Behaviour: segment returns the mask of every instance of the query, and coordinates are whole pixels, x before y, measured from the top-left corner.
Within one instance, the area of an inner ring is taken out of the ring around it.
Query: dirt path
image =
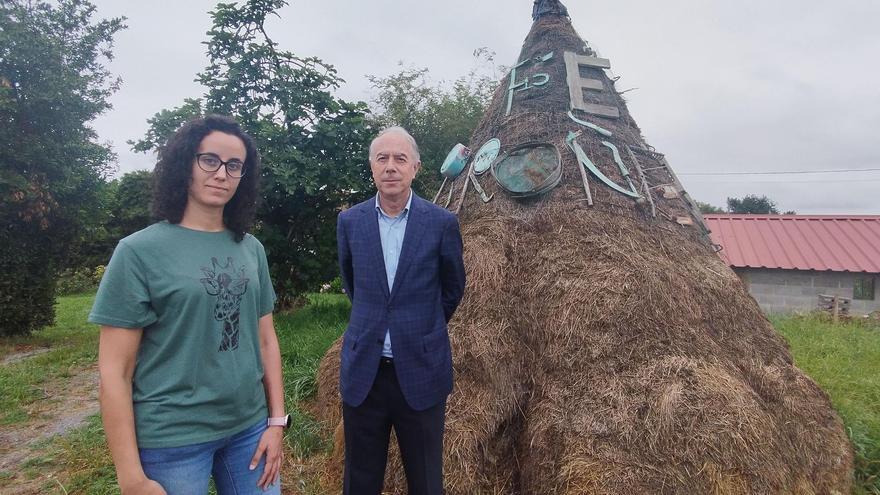
[[[97,365],[75,371],[69,378],[51,380],[42,384],[43,398],[28,407],[29,421],[0,427],[0,475],[0,495],[11,495],[64,493],[62,487],[53,479],[56,473],[64,468],[57,460],[47,467],[28,468],[28,462],[46,455],[46,440],[56,435],[62,435],[84,424],[86,419],[99,411],[98,400],[98,380]]]
[[[0,366],[13,364],[38,355],[43,354],[52,350],[48,348],[36,348],[36,349],[19,352],[14,353],[6,356],[0,361]]]

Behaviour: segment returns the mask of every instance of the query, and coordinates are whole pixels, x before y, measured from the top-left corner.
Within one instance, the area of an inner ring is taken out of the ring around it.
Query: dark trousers
[[[345,450],[343,493],[347,495],[378,495],[382,492],[391,428],[393,427],[398,441],[410,495],[441,495],[443,491],[442,460],[445,411],[445,401],[425,410],[417,411],[409,407],[402,393],[392,364],[383,359],[373,386],[364,402],[356,408],[343,403]]]

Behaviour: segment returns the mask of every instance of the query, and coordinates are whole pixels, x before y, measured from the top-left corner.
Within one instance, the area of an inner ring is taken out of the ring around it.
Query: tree
[[[730,213],[745,214],[779,214],[776,203],[766,196],[746,195],[742,199],[736,198],[727,198],[728,210]]]
[[[706,214],[711,214],[726,213],[723,209],[710,204],[697,201],[697,205],[701,213]]]
[[[0,176],[0,272],[0,334],[23,334],[53,322],[54,276],[65,263],[71,242],[99,215],[97,198],[102,180],[114,163],[115,157],[110,147],[96,142],[96,133],[87,124],[110,107],[108,99],[120,83],[103,65],[113,57],[111,49],[114,35],[125,27],[121,18],[93,21],[96,8],[86,0],[59,0],[53,3],[19,0],[0,0]]]
[[[127,173],[118,179],[102,183],[99,189],[98,199],[99,203],[99,215],[91,217],[88,228],[82,230],[82,235],[72,243],[70,256],[66,267],[75,270],[84,268],[93,269],[99,265],[106,265],[119,240],[150,225],[153,219],[150,209],[152,181],[152,172],[142,170]]]
[[[113,237],[111,223],[115,209],[119,180],[102,181],[97,184],[95,192],[95,211],[84,219],[77,233],[68,245],[68,253],[63,267],[68,271],[94,270],[97,265],[106,265],[119,237]]]
[[[367,76],[377,93],[373,103],[373,119],[379,127],[398,125],[408,129],[419,145],[421,154],[422,168],[413,184],[418,194],[429,198],[436,192],[442,179],[439,173],[440,166],[450,150],[456,143],[468,143],[470,137],[489,103],[498,83],[496,79],[486,74],[482,69],[493,62],[494,54],[482,48],[473,52],[477,66],[466,75],[455,80],[449,89],[443,82],[431,85],[428,69],[407,68],[400,64],[400,73],[384,77]]]
[[[115,199],[112,210],[112,218],[109,226],[116,231],[113,235],[117,239],[129,235],[150,225],[153,217],[150,208],[150,204],[152,200],[152,187],[153,177],[150,171],[141,170],[127,173],[118,179],[115,191]]]
[[[363,103],[350,103],[334,97],[331,92],[342,83],[333,67],[315,58],[302,58],[280,48],[269,36],[265,27],[266,18],[288,3],[283,0],[251,0],[240,4],[219,4],[211,14],[213,21],[207,44],[209,64],[195,79],[208,89],[202,98],[185,100],[182,106],[157,113],[149,122],[150,129],[144,139],[132,144],[135,150],[145,151],[159,148],[182,121],[203,113],[218,113],[234,116],[256,141],[263,160],[263,201],[258,213],[257,235],[266,247],[272,277],[282,304],[291,304],[303,291],[312,290],[336,276],[335,219],[340,209],[365,199],[371,193],[370,174],[366,161],[368,145],[375,131],[366,119],[367,106]]]

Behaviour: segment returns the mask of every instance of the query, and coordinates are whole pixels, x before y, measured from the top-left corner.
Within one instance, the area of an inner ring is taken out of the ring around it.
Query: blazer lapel
[[[391,300],[399,291],[400,284],[405,276],[414,256],[417,252],[425,230],[426,212],[421,199],[413,193],[412,201],[410,210],[408,214],[407,224],[391,295]]]
[[[370,202],[367,209],[363,212],[367,217],[366,222],[361,223],[365,232],[363,233],[372,256],[374,260],[373,264],[376,270],[376,278],[380,281],[381,288],[386,298],[390,297],[386,270],[379,231],[378,216],[376,209],[376,200],[375,196]]]

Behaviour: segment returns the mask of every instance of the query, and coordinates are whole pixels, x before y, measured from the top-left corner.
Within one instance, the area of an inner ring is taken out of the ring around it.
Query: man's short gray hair
[[[420,162],[420,152],[416,141],[406,129],[400,126],[391,126],[381,130],[377,136],[371,141],[369,149],[369,157],[371,161],[374,155],[374,145],[377,140],[386,134],[395,133],[403,135],[409,142],[415,154],[415,161]]]

